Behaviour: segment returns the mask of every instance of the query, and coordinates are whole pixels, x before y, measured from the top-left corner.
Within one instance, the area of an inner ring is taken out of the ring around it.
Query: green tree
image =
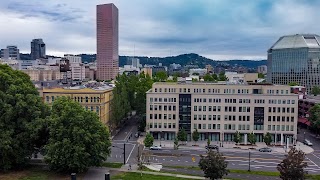
[[[320,88],[318,86],[314,86],[312,89],[312,92],[311,93],[315,96],[319,95],[320,93]]]
[[[195,142],[195,145],[197,141],[198,141],[200,137],[200,135],[197,129],[195,129],[192,134],[192,138]]]
[[[35,152],[45,144],[48,137],[46,124],[47,120],[46,116],[50,114],[49,108],[44,104],[35,87],[30,80],[30,77],[26,74],[20,71],[14,70],[8,66],[0,64],[0,170],[7,170],[15,168],[20,168],[27,164],[33,152]]]
[[[293,147],[288,153],[288,154],[284,160],[279,164],[277,165],[277,169],[280,173],[280,178],[284,180],[293,180],[291,179],[301,180],[306,179],[307,171],[306,171],[303,169],[307,167],[307,163],[303,161],[305,160],[305,154],[300,149],[299,151]]]
[[[256,137],[254,133],[252,131],[249,135],[248,140],[250,143],[250,144],[254,145],[256,142]]]
[[[226,77],[224,72],[220,72],[218,76],[219,81],[227,81],[227,77]]]
[[[292,86],[298,86],[300,84],[296,82],[291,82],[287,85]]]
[[[45,161],[52,170],[60,172],[82,172],[91,166],[100,166],[107,158],[110,154],[110,149],[111,143],[109,137],[109,133],[106,127],[100,121],[97,113],[85,110],[80,104],[67,97],[61,97],[54,101],[52,108],[52,111],[49,124],[49,135],[50,135],[48,143],[45,147]]]
[[[308,119],[311,122],[312,126],[317,127],[320,125],[320,104],[315,104],[314,106],[310,108],[309,112],[310,114],[308,115],[310,115]]]
[[[262,73],[258,73],[258,78],[260,78],[264,79],[265,77],[266,76]]]
[[[134,108],[137,112],[137,114],[145,114],[146,112],[146,92],[150,89],[152,88],[153,81],[149,75],[144,75],[142,72],[139,76],[139,79],[137,83],[135,89],[136,87],[135,94],[136,92]]]
[[[272,141],[272,138],[270,133],[268,132],[267,132],[264,137],[264,143],[265,141],[266,145],[270,145]]]
[[[178,133],[177,136],[178,140],[181,141],[187,141],[187,134],[185,130],[183,129],[185,128],[181,128]]]
[[[129,94],[128,90],[129,84],[129,79],[124,73],[120,76],[118,75],[115,82],[115,87],[113,90],[113,97],[111,103],[111,110],[112,108],[111,115],[111,128],[113,129],[121,124],[123,124],[125,119],[130,111],[131,111],[131,107],[129,99]]]
[[[209,178],[212,180],[217,179],[221,179],[223,176],[228,174],[227,166],[228,162],[225,161],[225,157],[221,153],[209,150],[207,153],[207,156],[200,155],[199,167],[202,169],[205,175],[205,177]]]
[[[166,72],[164,71],[160,71],[156,73],[154,78],[155,78],[156,81],[160,81],[161,82],[166,81],[168,77]]]
[[[220,80],[219,79],[217,75],[218,74],[212,74],[213,79],[216,81]]]
[[[180,145],[179,146],[179,142],[178,138],[175,138],[174,141],[174,149],[177,150],[178,149]]]
[[[236,131],[234,135],[234,142],[237,144],[241,142],[241,136],[240,132]]]
[[[210,82],[214,81],[214,78],[209,74],[207,74],[203,77],[204,81],[210,81]]]
[[[145,147],[151,147],[153,144],[154,140],[153,136],[149,133],[147,133],[145,139],[144,138],[144,143]]]
[[[145,114],[143,115],[138,117],[139,126],[138,127],[138,131],[143,132],[145,131],[146,123],[146,115]]]

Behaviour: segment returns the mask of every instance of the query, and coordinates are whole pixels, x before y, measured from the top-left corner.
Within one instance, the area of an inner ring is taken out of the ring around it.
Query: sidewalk
[[[255,146],[247,145],[238,145],[238,146],[233,142],[223,142],[223,147],[220,146],[220,142],[218,141],[215,141],[211,142],[211,145],[215,145],[219,146],[221,151],[225,150],[240,151],[247,150],[250,148],[254,148],[258,150],[259,149],[263,147],[267,147],[266,143],[261,142],[257,142]],[[180,144],[179,149],[198,150],[204,150],[206,145],[207,145],[207,141],[203,141],[193,142],[188,141],[185,145],[181,145]],[[173,149],[174,147],[174,142],[172,141],[164,141],[154,140],[154,145],[160,146],[163,148]],[[296,147],[297,149],[302,151],[307,154],[311,153],[314,151],[312,147],[307,146],[300,142],[297,142]],[[268,146],[274,151],[272,152],[283,153],[287,153],[286,150],[285,145],[281,146]],[[137,141],[141,144],[143,144],[143,141],[144,137],[140,137],[142,138]],[[239,147],[240,148],[235,148],[235,147]],[[196,146],[193,145],[197,144],[196,145]]]
[[[127,172],[132,172],[145,174],[149,174],[163,176],[167,176],[178,177],[188,179],[205,179],[204,177],[196,176],[183,175],[179,174],[164,173],[148,171],[141,171],[137,170],[137,166],[136,164],[132,165],[131,170],[128,170],[129,165],[127,164],[118,169],[116,168],[110,168],[100,167],[102,168],[94,167],[90,168],[83,179],[84,180],[99,180],[104,179],[105,173],[109,173],[110,171]],[[112,177],[111,178],[112,180]]]

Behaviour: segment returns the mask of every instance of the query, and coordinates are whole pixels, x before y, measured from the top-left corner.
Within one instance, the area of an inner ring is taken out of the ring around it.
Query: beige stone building
[[[241,134],[243,143],[247,143],[249,133],[254,133],[258,142],[263,142],[263,137],[266,132],[270,132],[272,136],[273,141],[279,144],[284,144],[288,139],[290,143],[295,142],[297,133],[298,103],[298,94],[290,94],[290,87],[286,86],[265,84],[240,84],[204,83],[199,82],[195,83],[154,83],[152,88],[147,93],[146,113],[147,127],[147,131],[152,133],[155,139],[172,140],[174,139],[179,129],[183,127],[188,132],[188,140],[191,140],[191,134],[196,128],[200,134],[200,140],[209,139],[213,141],[233,141],[233,135],[238,130]]]
[[[63,96],[69,97],[75,101],[78,102],[87,110],[93,111],[97,113],[100,118],[101,122],[102,122],[107,125],[109,121],[111,113],[110,106],[111,101],[112,97],[112,88],[110,87],[85,88],[77,87],[70,87],[64,88],[60,87],[58,88],[43,88],[39,90],[39,93],[43,99],[44,102],[50,104],[48,105],[52,105],[53,101],[57,98]]]
[[[29,75],[32,82],[33,81],[45,81],[58,80],[62,78],[62,76],[59,70],[55,70],[41,69],[25,69],[21,71]]]

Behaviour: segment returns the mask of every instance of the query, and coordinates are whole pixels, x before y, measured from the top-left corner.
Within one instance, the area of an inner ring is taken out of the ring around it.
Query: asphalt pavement
[[[148,160],[152,163],[160,163],[164,166],[197,166],[200,159],[200,155],[206,155],[206,149],[200,150],[179,150],[167,149],[163,148],[162,150],[149,150],[145,149],[143,159],[146,163]],[[254,150],[250,152],[250,170],[275,171],[277,171],[276,166],[286,157],[282,154],[271,152],[261,152]],[[222,152],[228,163],[228,168],[232,169],[249,170],[249,151],[219,151]],[[319,174],[320,170],[319,166],[314,161],[307,157],[305,160],[309,166],[306,169],[309,173],[314,174]],[[314,155],[307,155],[312,156]]]
[[[110,162],[118,162],[122,163],[125,161],[126,165],[127,163],[132,164],[136,164],[138,160],[137,156],[138,154],[138,147],[142,147],[137,142],[138,138],[135,137],[135,133],[137,132],[137,118],[136,116],[132,116],[128,121],[126,125],[113,137],[112,142],[111,154],[107,161]],[[124,143],[125,145],[125,159],[123,153],[124,151]]]

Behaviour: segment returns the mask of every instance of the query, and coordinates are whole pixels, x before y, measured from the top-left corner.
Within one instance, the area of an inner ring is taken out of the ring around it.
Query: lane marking
[[[122,141],[126,141],[128,138],[132,133],[132,131],[134,127],[132,127],[128,133],[126,131],[127,134],[124,140]]]
[[[127,157],[126,163],[127,163],[136,145],[134,145],[130,153],[129,154],[128,159]]]

